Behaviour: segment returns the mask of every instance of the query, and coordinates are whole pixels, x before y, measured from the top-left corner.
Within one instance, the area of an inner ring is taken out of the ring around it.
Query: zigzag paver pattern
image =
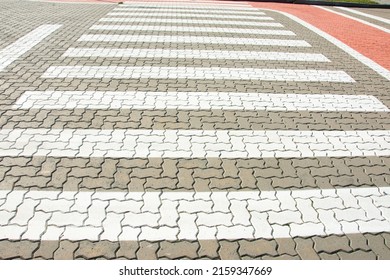
[[[193,1],[168,3],[144,2],[115,5],[78,5],[76,11],[71,4],[39,4],[33,1],[14,2],[10,0],[1,0],[1,11],[20,11],[13,19],[0,12],[0,64],[4,63],[0,75],[0,259],[316,259],[390,259],[390,162],[389,81],[314,32],[278,12],[258,9],[246,4]],[[14,42],[43,28],[48,32],[21,48]],[[207,18],[209,8],[218,11],[217,16]],[[264,18],[276,24],[266,26]],[[157,10],[162,19],[152,17]],[[100,22],[110,16],[115,20]],[[48,5],[43,12],[39,5]]]

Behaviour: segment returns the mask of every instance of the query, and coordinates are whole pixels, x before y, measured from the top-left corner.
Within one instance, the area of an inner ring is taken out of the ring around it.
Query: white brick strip
[[[239,68],[229,68],[211,67],[207,68],[197,67],[151,67],[147,66],[143,67],[111,66],[52,66],[41,76],[44,78],[98,78],[131,79],[147,78],[152,79],[195,79],[208,80],[212,79],[235,80],[248,80],[255,79],[259,80],[276,81],[314,82],[334,82],[351,83],[355,82],[348,74],[343,71],[300,69],[273,69]]]
[[[342,95],[320,94],[280,94],[213,92],[144,92],[140,91],[136,92],[100,91],[26,91],[16,102],[13,108],[16,109],[106,109],[165,110],[169,109],[188,110],[210,110],[214,109],[231,110],[257,110],[280,111],[337,111],[360,112],[389,112],[390,110],[375,97],[368,95]]]
[[[203,15],[197,14],[181,14],[164,12],[162,13],[150,13],[130,12],[113,12],[106,14],[109,16],[125,16],[130,17],[135,20],[140,19],[144,19],[148,17],[161,17],[168,18],[168,17],[175,18],[204,18],[221,19],[225,19],[229,20],[230,19],[251,20],[266,21],[271,21],[275,20],[271,17],[263,16],[252,16],[230,15],[226,15],[204,14]]]
[[[112,11],[119,12],[165,12],[184,13],[188,13],[207,14],[211,12],[216,15],[217,14],[224,14],[228,15],[232,14],[241,15],[265,15],[265,13],[257,10],[240,11],[240,10],[236,11],[235,9],[230,11],[229,10],[225,10],[219,11],[221,10],[207,9],[175,9],[167,7],[167,8],[150,9],[146,8],[136,8],[122,7],[118,7]]]
[[[5,48],[0,50],[0,71],[2,71],[8,66],[20,57],[26,53],[43,40],[62,26],[63,25],[42,25],[27,34]]]
[[[276,157],[285,158],[320,157],[385,156],[390,156],[390,131],[371,130],[359,131],[262,131],[234,130],[228,131],[220,130],[216,131],[202,130],[164,130],[124,129],[106,130],[86,129],[0,129],[0,156],[40,156],[63,157],[83,157],[142,158],[154,157],[171,158],[203,158],[207,157],[230,158],[272,158]]]
[[[152,18],[103,18],[98,21],[103,22],[129,23],[167,23],[172,24],[170,23],[177,24],[194,24],[217,25],[225,25],[242,26],[271,27],[283,27],[283,25],[279,23],[273,22],[258,22],[240,21],[218,20],[200,20],[178,19],[168,19],[162,18],[160,19]]]
[[[70,48],[62,55],[65,57],[120,57],[126,58],[130,57],[137,58],[159,58],[194,59],[212,59],[219,60],[217,59],[232,60],[260,60],[283,61],[295,61],[318,62],[331,62],[323,54],[307,53],[279,52],[238,51],[212,50],[171,49],[138,49],[128,48],[124,49],[102,48]]]
[[[181,3],[177,3],[174,5],[165,4],[157,5],[144,3],[146,4],[138,4],[128,5],[124,4],[120,6],[122,7],[137,8],[143,8],[148,7],[152,9],[157,8],[164,8],[185,9],[213,9],[218,10],[243,11],[252,10],[250,11],[256,10],[256,9],[250,6],[243,5],[239,6],[235,5],[236,6],[230,5],[199,5],[192,5],[186,4],[176,5]]]
[[[246,196],[242,197],[242,192],[218,192],[221,196],[229,199],[230,206],[226,212],[221,212],[217,209],[224,207],[225,201],[205,196],[198,197],[196,192],[168,192],[158,193],[156,198],[149,206],[158,211],[140,208],[139,205],[147,205],[146,197],[153,193],[129,193],[122,197],[112,196],[113,192],[95,193],[89,192],[29,191],[0,191],[0,195],[5,201],[0,207],[0,239],[19,240],[69,240],[73,241],[86,240],[98,241],[103,240],[113,241],[168,240],[192,240],[280,238],[354,234],[359,233],[377,233],[390,231],[390,217],[384,214],[389,209],[380,202],[390,199],[390,187],[381,187],[377,188],[343,188],[342,190],[364,201],[364,209],[359,204],[355,209],[343,205],[350,198],[338,189],[320,190],[304,190],[265,192],[254,191],[245,192]],[[275,195],[288,196],[299,207],[292,210],[285,210],[283,199],[267,198],[268,194]],[[16,196],[25,196],[20,204],[8,203]],[[64,196],[68,199],[52,199],[50,204],[45,203],[50,199],[44,197],[54,195],[58,197]],[[64,203],[71,205],[81,204],[76,210],[63,208]],[[133,197],[141,197],[141,201]]]
[[[356,10],[344,7],[336,7],[339,9],[346,11],[350,13],[356,14],[361,16],[373,19],[387,24],[390,24],[390,19],[388,19],[381,17],[373,15]]]
[[[161,43],[194,44],[221,44],[244,45],[274,46],[304,47],[311,47],[310,44],[303,40],[268,39],[246,38],[215,37],[201,36],[180,36],[172,35],[168,36],[158,35],[113,35],[98,34],[94,35],[83,35],[77,40],[81,42],[118,42],[139,43],[143,42],[152,43]]]
[[[167,26],[153,25],[155,26],[147,25],[95,25],[90,28],[91,30],[126,31],[147,31],[170,32],[180,32],[203,33],[231,33],[246,34],[267,35],[290,36],[294,36],[297,35],[293,32],[288,30],[266,29],[250,29],[236,28],[214,27],[202,27],[180,26]]]
[[[160,1],[156,0],[154,1],[135,1],[137,2],[131,1],[125,1],[123,5],[123,6],[138,5],[146,4],[157,5],[174,5],[178,4],[191,5],[206,5],[229,6],[233,5],[234,6],[246,6],[251,7],[247,2],[227,1],[193,1],[189,0],[171,1]]]

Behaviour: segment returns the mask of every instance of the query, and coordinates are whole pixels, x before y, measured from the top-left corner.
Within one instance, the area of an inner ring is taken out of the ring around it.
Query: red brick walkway
[[[390,35],[382,31],[375,28],[330,12],[321,9],[314,6],[306,5],[283,4],[273,3],[265,3],[249,2],[252,6],[260,8],[266,8],[286,12],[295,16],[318,28],[341,41],[358,52],[374,61],[386,69],[390,70]]]

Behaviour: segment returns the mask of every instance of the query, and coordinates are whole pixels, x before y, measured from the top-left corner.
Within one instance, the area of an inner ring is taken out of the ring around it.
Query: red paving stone
[[[318,28],[341,41],[358,52],[374,61],[386,69],[390,70],[390,35],[385,32],[375,28],[330,12],[321,9],[314,6],[306,5],[267,3],[248,2],[254,7],[271,9],[286,12],[297,17]]]

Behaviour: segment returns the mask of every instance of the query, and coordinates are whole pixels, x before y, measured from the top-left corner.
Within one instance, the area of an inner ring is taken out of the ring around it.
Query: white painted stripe
[[[155,43],[200,44],[224,44],[241,45],[278,46],[301,47],[311,47],[310,44],[303,40],[270,39],[246,38],[219,37],[199,36],[188,36],[166,35],[116,35],[96,34],[91,35],[83,35],[77,40],[80,42],[118,42],[141,43],[139,42]]]
[[[251,7],[247,2],[227,1],[182,1],[184,0],[176,1],[159,1],[155,0],[157,1],[146,1],[148,2],[143,1],[139,1],[135,2],[131,1],[131,2],[128,1],[124,2],[124,5],[146,4],[161,5],[183,4],[188,5],[188,4],[193,5],[191,4],[198,5],[205,5],[209,4],[221,6],[231,6],[231,5],[235,6],[239,5],[240,6],[246,6]]]
[[[339,9],[355,14],[359,15],[376,20],[387,24],[390,24],[390,19],[388,19],[373,15],[352,9],[344,7],[336,7]]]
[[[196,14],[188,14],[166,13],[168,12],[160,13],[150,13],[128,12],[112,12],[107,14],[109,16],[125,16],[130,17],[133,19],[140,19],[150,17],[162,17],[166,18],[170,17],[175,18],[201,18],[224,19],[232,19],[249,20],[270,21],[275,20],[271,17],[263,16],[252,16],[230,15],[224,15],[206,14],[202,15]]]
[[[194,79],[207,80],[211,79],[238,80],[248,80],[255,79],[259,80],[276,81],[315,82],[335,82],[350,83],[355,82],[348,74],[343,71],[300,69],[266,69],[244,68],[197,67],[154,67],[146,66],[142,67],[112,66],[51,66],[42,76],[42,78],[103,78],[126,79],[137,79],[141,78],[158,79]]]
[[[390,71],[380,65],[374,61],[363,55],[334,37],[323,31],[304,21],[290,14],[270,9],[262,9],[265,10],[269,10],[280,13],[293,20],[304,26],[330,42],[356,59],[363,64],[367,66],[380,75],[386,79],[390,80]],[[323,7],[318,7],[323,9]]]
[[[211,6],[207,5],[207,6],[202,5],[202,6],[197,5],[199,6],[167,5],[153,5],[155,6],[147,5],[135,5],[131,6],[127,5],[122,5],[118,8],[135,10],[139,9],[156,10],[164,9],[179,10],[205,10],[226,11],[236,11],[240,12],[245,11],[255,11],[259,10],[257,8],[249,7],[239,7],[221,6],[223,5],[215,6]]]
[[[208,27],[174,26],[165,26],[157,25],[153,26],[149,25],[94,25],[89,29],[94,30],[98,30],[121,31],[148,31],[171,32],[182,32],[205,33],[203,32],[212,33],[228,33],[249,34],[266,35],[289,36],[297,36],[294,32],[287,30],[263,29],[251,29],[216,27]]]
[[[390,215],[389,207],[390,187],[377,188],[345,188],[339,189],[276,191],[186,192],[71,192],[22,190],[8,191],[0,190],[0,197],[5,201],[0,207],[0,239],[19,240],[69,240],[73,241],[86,240],[97,241],[101,240],[118,241],[194,240],[280,238],[336,235],[390,232]],[[104,211],[95,211],[103,207]]]
[[[151,58],[172,58],[195,59],[214,59],[237,60],[261,60],[284,61],[295,61],[318,62],[330,62],[323,54],[301,53],[279,52],[267,52],[245,51],[234,51],[212,50],[188,50],[184,49],[180,50],[158,49],[122,49],[100,48],[70,48],[62,55],[65,57],[120,57]]]
[[[271,27],[283,27],[283,25],[279,23],[273,22],[254,22],[240,21],[218,20],[200,20],[178,19],[168,19],[162,18],[160,19],[152,18],[103,18],[98,21],[103,22],[114,22],[129,23],[129,22],[133,23],[137,22],[144,23],[173,23],[178,24],[176,23],[187,24],[195,24],[218,25],[223,25],[246,26],[253,26],[262,27],[266,26]]]
[[[78,157],[147,158],[151,157],[172,158],[203,158],[207,157],[230,158],[267,158],[338,157],[377,156],[390,156],[390,131],[374,131],[370,130],[362,131],[284,131],[212,130],[164,130],[122,129],[108,130],[86,129],[0,129],[0,156],[40,156],[63,157]]]
[[[206,9],[204,8],[211,9],[209,8],[216,9],[220,9],[218,10],[225,9],[231,10],[234,9],[252,10],[256,9],[251,6],[247,5],[225,5],[215,4],[217,5],[209,4],[200,4],[202,5],[196,4],[183,3],[165,4],[158,5],[154,4],[150,4],[144,3],[146,4],[124,4],[120,6],[125,7],[149,7],[153,8],[162,7],[183,8],[191,8]]]
[[[0,51],[0,71],[3,71],[4,69],[30,50],[55,31],[63,25],[42,25],[27,34],[8,46],[1,50]]]
[[[156,12],[164,12],[185,13],[183,14],[188,13],[207,14],[211,12],[214,14],[223,14],[227,15],[234,14],[240,15],[238,14],[245,15],[265,15],[265,13],[257,10],[239,11],[234,10],[228,11],[230,10],[225,10],[219,11],[221,10],[208,9],[210,10],[204,9],[190,9],[192,8],[186,9],[175,9],[167,7],[167,8],[150,9],[146,8],[132,8],[118,7],[113,10],[113,11],[118,12],[151,12],[155,13]]]
[[[16,109],[124,109],[147,110],[164,110],[168,109],[191,110],[209,110],[213,109],[234,110],[257,110],[280,111],[343,111],[354,112],[358,111],[371,112],[389,112],[390,110],[376,98],[370,95],[343,95],[321,94],[280,94],[213,92],[146,92],[140,91],[136,92],[132,91],[123,92],[113,91],[26,91],[16,102],[13,108]]]
[[[338,12],[324,7],[318,6],[316,6],[316,7],[327,11],[335,14],[340,15],[347,18],[357,21],[364,24],[378,29],[383,31],[387,33],[390,33],[390,29],[385,28],[381,26],[371,23],[367,21],[362,20],[362,19],[351,16],[344,13]]]

